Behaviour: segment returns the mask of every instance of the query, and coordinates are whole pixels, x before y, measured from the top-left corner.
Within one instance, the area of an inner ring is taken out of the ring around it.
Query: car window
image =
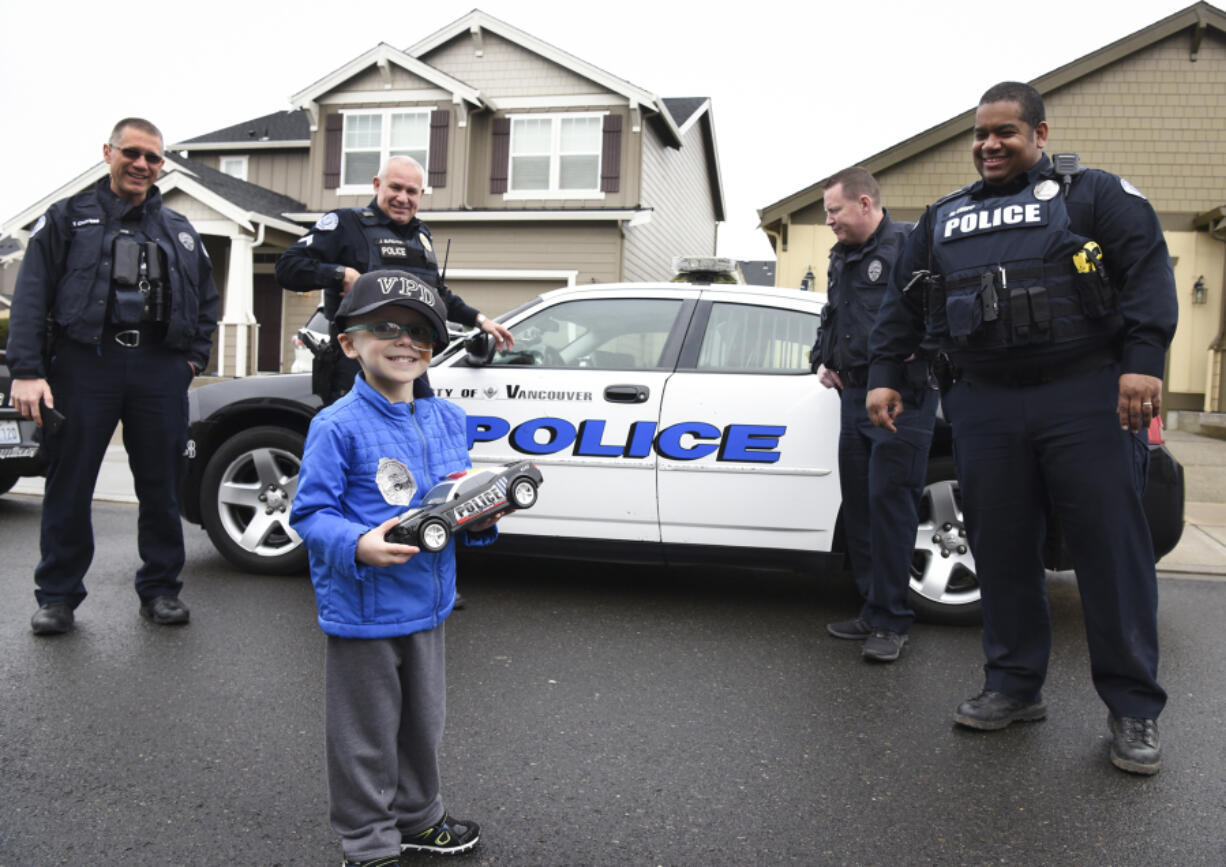
[[[809,372],[809,352],[814,340],[818,319],[817,315],[802,311],[745,304],[719,302],[713,304],[696,365],[697,369],[768,373],[786,373]]]
[[[682,303],[680,299],[585,299],[556,304],[538,312],[510,328],[516,345],[494,355],[492,365],[518,365],[598,369],[649,369],[658,367],[671,329]]]

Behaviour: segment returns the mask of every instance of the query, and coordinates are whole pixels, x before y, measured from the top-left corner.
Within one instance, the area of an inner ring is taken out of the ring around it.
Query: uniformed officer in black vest
[[[187,387],[208,362],[219,306],[211,264],[200,238],[186,218],[164,206],[155,183],[163,162],[163,135],[145,119],[127,118],[117,124],[102,151],[110,173],[80,193],[55,203],[33,227],[15,289],[6,359],[13,375],[12,400],[21,415],[39,422],[42,445],[49,461],[42,515],[41,560],[34,573],[39,607],[31,622],[34,633],[48,635],[67,632],[86,593],[83,580],[94,553],[90,506],[94,487],[108,444],[120,420],[139,505],[137,545],[143,564],[134,577],[143,615],[159,625],[187,624],[190,612],[179,598],[185,551],[176,497],[187,428]]]
[[[922,495],[938,397],[928,383],[927,359],[919,358],[907,364],[908,378],[900,393],[908,412],[900,416],[897,436],[872,424],[866,410],[869,334],[912,224],[894,222],[882,208],[879,184],[866,169],[855,167],[838,172],[827,184],[824,195],[826,222],[838,239],[830,253],[826,298],[814,354],[822,384],[840,389],[842,406],[839,460],[843,525],[854,578],[864,602],[858,617],[826,626],[830,633],[839,638],[865,641],[861,655],[871,661],[890,662],[899,658],[914,616],[908,602],[909,577],[918,521],[918,505]]]
[[[1154,554],[1142,503],[1148,452],[1145,431],[1160,409],[1165,353],[1176,328],[1177,303],[1170,257],[1155,210],[1131,183],[1107,172],[1081,168],[1073,155],[1045,156],[1048,131],[1043,100],[1030,85],[1005,81],[983,94],[976,115],[971,157],[982,179],[930,206],[909,241],[870,339],[871,366],[867,407],[875,423],[894,431],[901,412],[902,363],[927,332],[939,339],[950,361],[942,407],[953,428],[957,469],[969,537],[981,584],[986,662],[983,692],[958,706],[954,720],[970,729],[993,730],[1046,717],[1042,690],[1050,654],[1051,628],[1042,556],[1048,513],[1058,522],[1077,571],[1095,688],[1108,708],[1112,763],[1125,771],[1151,775],[1161,768],[1157,720],[1167,696],[1158,683],[1157,596]],[[932,273],[904,295],[900,291],[917,271]]]
[[[280,286],[297,291],[324,290],[324,312],[330,321],[342,298],[360,275],[376,269],[405,270],[439,290],[447,306],[449,319],[464,325],[476,326],[493,335],[499,349],[514,342],[509,330],[481,314],[444,286],[439,271],[438,259],[428,227],[415,216],[424,190],[424,174],[420,163],[406,155],[389,158],[373,181],[375,197],[366,207],[343,208],[327,212],[313,228],[280,256],[274,272]],[[348,390],[357,371],[356,364],[342,358],[338,361],[326,401],[333,400]]]

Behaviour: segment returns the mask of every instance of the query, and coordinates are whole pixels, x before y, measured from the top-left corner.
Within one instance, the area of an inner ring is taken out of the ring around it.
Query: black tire
[[[973,557],[969,549],[953,460],[950,456],[930,459],[927,481],[919,511],[919,522],[911,570],[909,596],[911,606],[918,618],[930,622],[958,625],[972,625],[981,622],[980,590]]]
[[[527,509],[532,507],[537,499],[537,485],[532,479],[525,477],[519,477],[513,480],[508,490],[508,498],[515,509]]]
[[[437,518],[429,518],[422,522],[418,530],[419,548],[430,553],[437,553],[445,549],[450,540],[451,533],[445,522]]]
[[[225,441],[209,460],[202,477],[200,501],[202,522],[213,544],[228,561],[241,570],[257,574],[278,575],[306,572],[307,552],[300,538],[288,525],[289,511],[296,490],[305,437],[296,431],[282,427],[264,426],[242,431]]]

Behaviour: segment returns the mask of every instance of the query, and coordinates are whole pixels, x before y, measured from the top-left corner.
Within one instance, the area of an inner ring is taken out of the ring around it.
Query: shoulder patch
[[[38,218],[38,219],[30,232],[29,238],[33,238],[46,224],[47,221],[45,213]]]
[[[195,249],[195,242],[192,236],[188,232],[184,231],[179,233],[177,237],[181,245],[189,252],[193,252]]]
[[[313,229],[320,231],[333,231],[338,225],[339,221],[335,212],[330,212],[325,214],[318,220]]]
[[[1143,199],[1147,199],[1131,182],[1121,177],[1120,180],[1121,186],[1126,193]]]

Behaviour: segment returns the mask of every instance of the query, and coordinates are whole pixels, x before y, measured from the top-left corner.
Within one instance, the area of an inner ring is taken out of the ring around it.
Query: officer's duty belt
[[[1036,365],[1023,369],[987,369],[961,368],[957,371],[956,380],[977,384],[1011,388],[1032,387],[1095,371],[1115,362],[1115,355],[1108,351],[1101,351],[1085,356],[1047,365]]]
[[[107,343],[114,343],[125,348],[134,348],[161,343],[165,333],[165,327],[156,323],[142,323],[132,328],[120,328],[116,326],[107,326],[103,332],[103,341]]]

